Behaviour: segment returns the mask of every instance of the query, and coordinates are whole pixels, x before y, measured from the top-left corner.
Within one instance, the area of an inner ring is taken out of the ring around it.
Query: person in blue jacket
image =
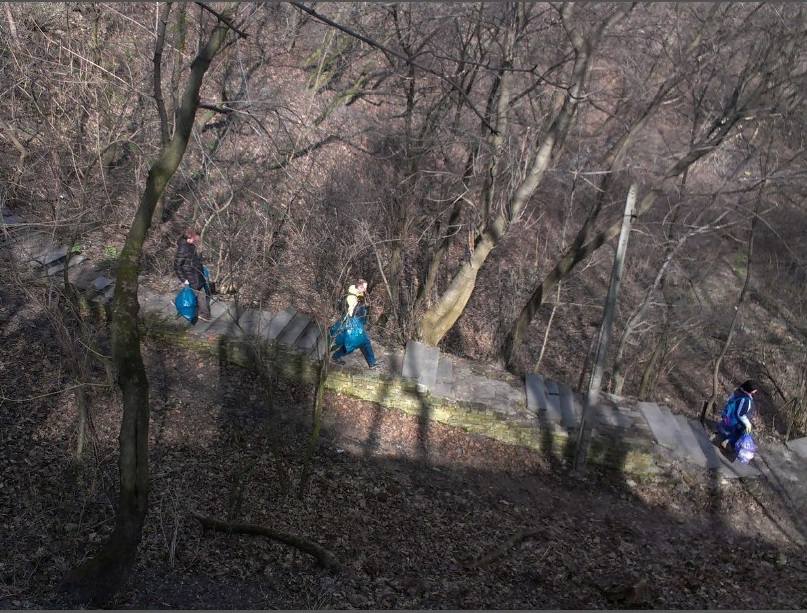
[[[331,349],[335,349],[330,361],[341,365],[345,364],[343,357],[356,349],[360,349],[370,369],[376,369],[382,361],[375,357],[371,342],[365,329],[367,314],[366,306],[363,299],[367,289],[367,282],[360,278],[357,283],[349,287],[345,302],[345,309],[340,319],[330,328],[329,335],[332,340]]]
[[[723,439],[721,445],[724,449],[733,450],[737,442],[744,433],[751,433],[752,428],[750,419],[753,406],[753,397],[757,390],[757,384],[752,380],[747,380],[731,393],[722,410],[720,419],[717,425],[717,431]]]

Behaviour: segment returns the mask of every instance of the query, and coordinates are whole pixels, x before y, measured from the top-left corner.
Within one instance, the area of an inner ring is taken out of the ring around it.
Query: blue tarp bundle
[[[178,313],[189,321],[192,322],[196,314],[197,302],[195,294],[188,285],[185,285],[178,293],[174,301],[174,303]]]
[[[332,349],[344,344],[346,353],[349,353],[365,343],[368,338],[363,324],[363,318],[346,316],[336,321],[329,330],[330,346]]]

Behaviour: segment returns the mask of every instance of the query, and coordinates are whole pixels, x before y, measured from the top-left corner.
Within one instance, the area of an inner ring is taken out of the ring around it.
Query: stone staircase
[[[240,307],[233,301],[211,298],[211,320],[206,322],[199,319],[194,325],[178,315],[173,302],[174,294],[162,294],[153,292],[146,288],[141,288],[138,296],[142,316],[162,315],[165,319],[172,320],[179,326],[183,326],[189,335],[207,338],[218,338],[223,337],[236,340],[258,339],[262,342],[276,343],[292,348],[298,353],[309,358],[319,360],[326,355],[327,345],[322,331],[316,320],[309,314],[297,311],[294,307],[287,307],[278,312]]]
[[[666,407],[650,402],[638,402],[635,407],[623,406],[613,396],[603,395],[601,402],[590,411],[589,422],[594,430],[623,430],[626,436],[641,431],[650,435],[655,443],[667,450],[677,459],[700,468],[717,470],[720,475],[729,478],[758,476],[760,471],[750,465],[733,462],[721,452],[698,421],[674,414]],[[553,424],[571,434],[579,427],[585,401],[585,397],[565,384],[546,379],[537,373],[526,373],[525,378],[526,408],[543,422]],[[417,381],[419,388],[443,396],[454,396],[451,357],[411,339],[407,344],[401,376]],[[495,393],[486,395],[489,402],[497,400]],[[484,398],[485,394],[476,393],[477,398]]]
[[[367,373],[358,351],[349,357],[347,366],[331,366],[333,376],[345,379],[331,388],[349,394],[368,386],[350,373],[361,372],[363,377],[400,380],[403,395],[410,386],[421,405],[436,408],[431,417],[504,440],[545,449],[546,439],[564,442],[560,455],[567,454],[581,419],[585,397],[565,384],[549,380],[536,373],[527,373],[521,381],[479,375],[461,360],[411,339],[400,356],[394,353],[380,372]],[[649,448],[662,460],[683,462],[694,468],[714,470],[725,478],[756,477],[761,473],[756,467],[730,461],[711,441],[699,422],[672,413],[668,408],[648,401],[631,404],[626,400],[605,394],[590,413],[591,438],[602,446]],[[257,340],[285,350],[277,361],[320,360],[328,354],[321,324],[311,315],[290,306],[276,312],[243,307],[232,301],[212,297],[210,322],[198,321],[192,325],[178,315],[173,303],[175,293],[161,294],[141,286],[139,298],[143,320],[164,321],[186,338],[208,342]],[[67,246],[53,244],[49,235],[26,226],[22,219],[3,209],[0,234],[4,255],[58,282],[67,267],[69,280],[97,303],[110,301],[115,285],[110,272],[99,269],[80,254],[72,254]],[[801,457],[807,457],[807,439],[788,442],[788,448]],[[449,406],[464,407],[465,414],[442,410]]]

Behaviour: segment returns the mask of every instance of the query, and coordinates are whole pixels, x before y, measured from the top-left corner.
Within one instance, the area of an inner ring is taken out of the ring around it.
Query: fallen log
[[[316,543],[305,538],[285,533],[263,526],[248,524],[229,523],[206,517],[194,515],[204,528],[216,531],[265,537],[296,548],[303,552],[313,556],[321,566],[333,573],[337,573],[342,570],[342,566],[333,553]]]

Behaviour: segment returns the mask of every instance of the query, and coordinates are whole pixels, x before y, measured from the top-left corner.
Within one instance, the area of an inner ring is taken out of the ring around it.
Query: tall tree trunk
[[[157,23],[156,39],[153,60],[153,93],[160,120],[161,147],[166,146],[170,139],[169,122],[162,89],[162,62],[167,24],[172,2],[164,2],[160,8]],[[155,207],[154,216],[159,224],[163,221],[164,214],[164,206],[165,194],[161,194]]]
[[[156,205],[167,184],[180,164],[189,140],[197,107],[203,78],[212,60],[221,48],[238,5],[234,2],[223,12],[206,45],[194,60],[177,115],[177,124],[174,137],[163,147],[157,160],[150,169],[144,191],[119,259],[115,290],[111,305],[112,358],[123,403],[123,415],[119,440],[120,490],[114,531],[98,553],[67,576],[62,586],[73,602],[104,604],[118,591],[127,578],[134,563],[148,506],[149,469],[148,464],[149,386],[141,353],[138,325],[138,278],[143,245],[146,239]]]
[[[474,166],[481,149],[482,136],[478,141],[471,147],[466,160],[462,181],[463,193],[458,196],[454,200],[443,237],[438,239],[437,245],[431,255],[425,268],[423,282],[419,284],[416,298],[413,308],[414,314],[419,312],[433,288],[445,256],[455,236],[460,230],[460,220],[467,193],[469,191],[468,184],[474,173]],[[496,101],[503,74],[500,72],[493,81],[487,100],[486,109],[480,129],[484,135],[488,133],[486,127],[494,113],[494,105]],[[496,135],[489,135],[488,139],[493,140]],[[499,127],[496,131],[502,131]],[[491,145],[491,150],[495,149]]]

